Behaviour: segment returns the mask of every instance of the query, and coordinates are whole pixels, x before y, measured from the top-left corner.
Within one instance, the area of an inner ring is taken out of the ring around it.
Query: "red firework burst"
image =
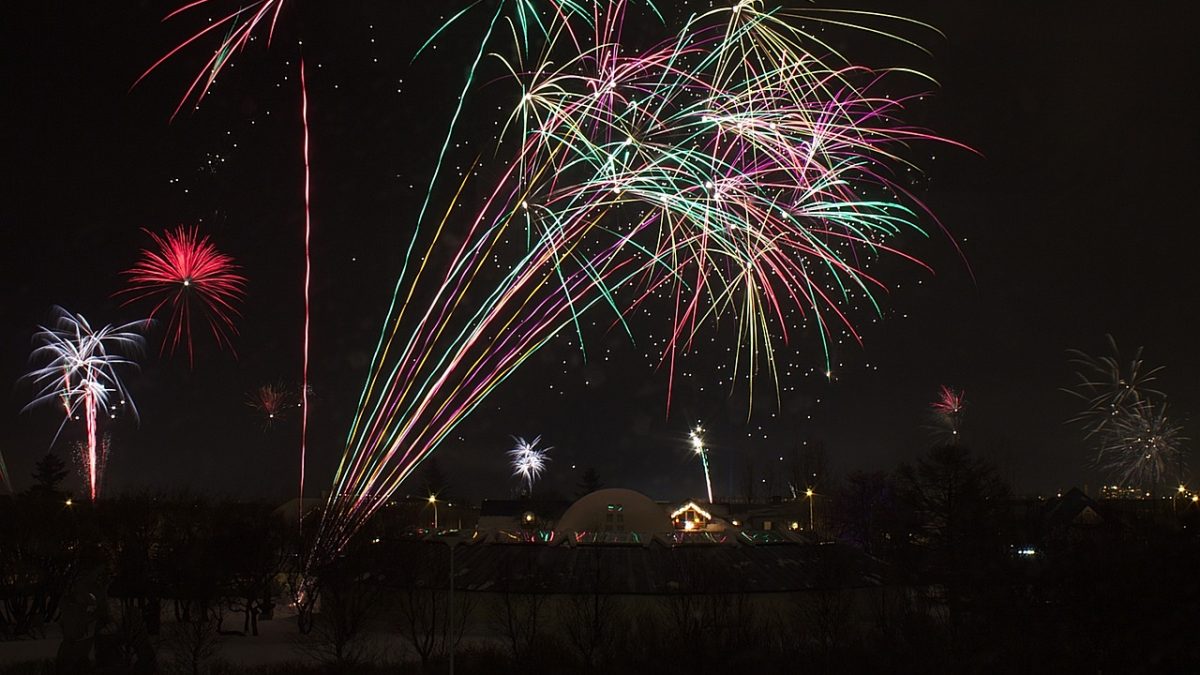
[[[946,385],[942,385],[939,390],[937,399],[930,404],[934,414],[946,416],[957,415],[963,411],[962,410],[965,405],[965,396],[963,392]]]
[[[123,304],[146,300],[156,302],[150,313],[151,320],[161,312],[168,314],[162,349],[174,353],[181,343],[186,343],[190,365],[193,361],[192,313],[202,313],[218,345],[228,346],[233,352],[231,337],[238,333],[233,321],[239,314],[236,305],[244,296],[245,278],[237,272],[239,268],[232,258],[216,249],[207,236],[200,236],[196,227],[180,226],[161,235],[145,230],[157,247],[143,250],[141,259],[125,273],[131,285],[117,295],[129,295]]]
[[[278,421],[284,417],[292,405],[292,395],[284,385],[267,384],[260,387],[249,395],[247,404],[261,414],[264,428],[270,428],[274,422]]]

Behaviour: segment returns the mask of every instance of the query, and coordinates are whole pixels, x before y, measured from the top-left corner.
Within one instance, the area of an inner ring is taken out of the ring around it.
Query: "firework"
[[[1167,480],[1169,473],[1178,471],[1183,460],[1182,443],[1187,440],[1182,434],[1182,427],[1168,419],[1166,403],[1143,400],[1132,405],[1107,421],[1105,429],[1098,436],[1096,465],[1119,479],[1122,484],[1148,486],[1160,484]]]
[[[713,503],[713,496],[708,457],[708,450],[704,445],[702,437],[703,429],[698,427],[690,433],[690,439],[693,451],[701,458],[703,467],[709,504]]]
[[[544,470],[549,459],[548,453],[553,447],[537,448],[542,438],[539,436],[530,441],[520,437],[513,437],[515,444],[507,453],[511,461],[514,476],[520,476],[526,487],[526,492],[531,496],[534,481],[539,477]]]
[[[931,429],[939,436],[944,436],[947,441],[952,444],[960,443],[962,439],[961,435],[963,419],[966,402],[964,391],[943,384],[939,389],[937,398],[930,405]]]
[[[161,350],[173,353],[181,343],[186,344],[190,365],[194,356],[192,333],[193,313],[202,314],[218,344],[232,348],[230,337],[237,333],[233,318],[238,316],[237,305],[244,295],[245,278],[237,272],[238,267],[231,257],[218,251],[207,236],[199,236],[197,228],[180,226],[161,235],[145,230],[155,243],[156,250],[144,249],[140,260],[125,273],[131,286],[117,294],[127,296],[123,304],[144,301],[154,302],[149,318],[166,313],[165,334]]]
[[[663,358],[673,382],[676,356],[689,350],[700,329],[732,314],[738,324],[734,366],[752,376],[763,367],[776,382],[775,344],[787,340],[797,314],[814,327],[826,348],[837,324],[856,337],[850,317],[856,306],[878,309],[873,293],[887,285],[866,268],[887,255],[924,265],[889,241],[905,232],[919,232],[924,208],[890,177],[908,145],[937,137],[896,123],[906,99],[871,92],[889,73],[824,61],[801,45],[823,43],[749,3],[695,17],[676,35],[644,51],[624,50],[620,38],[625,2],[598,3],[590,36],[557,23],[537,63],[524,63],[526,50],[516,48],[517,60],[506,63],[521,93],[498,147],[513,153],[463,233],[442,276],[427,268],[452,212],[439,223],[426,251],[411,252],[415,275],[403,270],[340,463],[319,538],[330,551],[340,548],[426,456],[511,373],[559,331],[573,327],[582,337],[581,316],[598,305],[612,308],[621,324],[651,298],[667,298],[673,307]],[[451,201],[456,204],[468,187],[466,178]]]
[[[259,387],[248,396],[247,405],[257,411],[261,417],[264,428],[268,428],[285,417],[292,404],[293,397],[284,385],[272,384],[267,384]]]
[[[94,330],[82,315],[73,314],[60,307],[55,307],[55,321],[48,326],[41,326],[34,337],[35,345],[30,360],[45,363],[25,376],[38,388],[33,400],[26,406],[25,410],[55,400],[62,405],[66,416],[62,425],[82,415],[86,422],[86,445],[83,464],[91,498],[95,501],[99,490],[99,483],[107,455],[107,445],[100,447],[97,436],[99,417],[112,406],[128,407],[136,418],[136,408],[118,373],[120,367],[137,365],[121,354],[141,351],[142,337],[134,331],[141,322]]]
[[[738,329],[733,371],[753,377],[763,370],[778,384],[775,350],[801,322],[820,337],[830,373],[829,345],[839,330],[858,340],[850,315],[859,306],[878,311],[875,295],[887,285],[867,268],[887,255],[921,263],[890,242],[904,232],[924,233],[918,221],[930,215],[894,176],[917,169],[903,158],[913,142],[944,140],[897,122],[910,98],[874,92],[883,80],[913,71],[874,71],[854,65],[801,25],[850,27],[863,13],[807,11],[804,15],[767,11],[749,0],[691,18],[679,32],[646,49],[629,48],[622,40],[627,1],[582,3],[571,0],[501,0],[496,6],[470,67],[416,223],[421,224],[478,64],[503,23],[511,27],[514,55],[504,62],[520,92],[496,152],[511,152],[500,177],[474,216],[443,276],[426,268],[448,222],[439,222],[424,255],[416,246],[423,228],[413,234],[335,479],[322,535],[333,550],[339,547],[459,422],[538,348],[563,328],[573,327],[582,339],[581,315],[597,305],[610,307],[632,335],[626,318],[653,298],[668,298],[673,308],[662,358],[673,383],[677,357],[690,350],[700,330],[732,314]],[[192,86],[200,95],[258,26],[274,26],[283,0],[262,0],[219,19],[163,58],[216,30],[227,34]],[[873,14],[873,19],[919,27],[898,17]],[[484,270],[503,270],[500,281],[487,280]],[[522,250],[505,246],[522,231]],[[173,14],[211,1],[196,0]]]
[[[213,53],[192,81],[172,114],[172,120],[190,99],[194,98],[197,107],[235,53],[245,48],[263,25],[269,25],[267,40],[269,46],[286,0],[259,0],[248,5],[243,5],[214,21],[210,19],[206,27],[193,34],[155,62],[135,80],[134,87],[165,62],[192,44],[223,28],[225,32]],[[303,289],[304,301],[304,320],[302,350],[302,382],[300,398],[301,424],[299,483],[299,495],[302,501],[304,494],[309,404],[308,395],[309,341],[311,312],[310,297],[311,263],[311,224],[308,101],[308,91],[304,57],[299,58],[300,110],[303,128],[302,147],[304,175],[304,245],[305,263]],[[192,0],[166,15],[165,22],[198,7],[211,9],[214,4],[213,0]],[[244,280],[239,278],[238,295]],[[226,327],[232,330],[232,324],[226,321]]]
[[[1162,483],[1170,471],[1182,472],[1183,449],[1182,427],[1168,419],[1165,393],[1151,387],[1162,367],[1147,368],[1142,358],[1143,349],[1139,347],[1127,365],[1123,363],[1116,343],[1111,334],[1108,338],[1110,355],[1095,357],[1078,350],[1070,350],[1071,363],[1077,368],[1075,386],[1066,391],[1085,403],[1084,409],[1070,421],[1083,427],[1084,437],[1095,445],[1095,466],[1125,483],[1135,483],[1146,486]]]
[[[1084,402],[1085,406],[1082,412],[1070,421],[1082,425],[1087,437],[1103,434],[1113,421],[1129,416],[1140,403],[1146,400],[1160,400],[1165,398],[1163,393],[1151,387],[1162,367],[1147,368],[1142,359],[1143,348],[1139,347],[1127,365],[1122,364],[1119,348],[1113,336],[1107,335],[1110,355],[1096,357],[1079,350],[1069,350],[1070,363],[1076,368],[1076,382],[1073,387],[1063,390]]]

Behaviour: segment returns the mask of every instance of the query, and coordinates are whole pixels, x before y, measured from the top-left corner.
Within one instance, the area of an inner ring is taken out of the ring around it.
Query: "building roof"
[[[1099,514],[1097,503],[1077,488],[1073,488],[1047,505],[1044,517],[1045,525],[1052,529],[1067,527],[1073,525],[1093,525],[1100,524],[1103,520]]]
[[[669,532],[674,529],[663,507],[659,505],[643,494],[633,490],[621,488],[605,488],[593,492],[577,500],[562,514],[555,527],[560,532],[588,532],[609,531],[651,534],[661,532]]]

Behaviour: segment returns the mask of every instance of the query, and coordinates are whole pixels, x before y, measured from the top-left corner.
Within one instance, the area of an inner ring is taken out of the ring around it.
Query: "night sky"
[[[941,383],[965,389],[970,446],[995,460],[1019,494],[1100,482],[1078,430],[1065,424],[1077,404],[1059,389],[1071,383],[1067,348],[1103,353],[1110,332],[1127,355],[1143,345],[1148,363],[1166,366],[1158,384],[1189,438],[1200,438],[1200,354],[1196,345],[1195,213],[1200,47],[1187,3],[1161,3],[1151,12],[1115,3],[944,2],[879,3],[877,8],[929,22],[946,35],[921,34],[930,56],[850,33],[837,38],[839,47],[863,64],[913,66],[934,75],[943,86],[912,111],[912,120],[979,150],[980,156],[936,146],[914,153],[929,173],[919,192],[952,235],[903,242],[937,270],[932,275],[894,260],[875,270],[893,283],[881,321],[858,315],[865,345],[839,344],[830,383],[813,333],[793,336],[791,361],[807,365],[782,380],[782,408],[762,398],[747,424],[745,396],[722,385],[715,348],[692,359],[697,375],[666,410],[666,379],[652,346],[632,343],[619,331],[589,335],[586,363],[570,335],[557,339],[502,385],[436,454],[456,493],[473,498],[508,496],[515,486],[504,456],[512,435],[543,436],[554,461],[539,487],[571,494],[584,466],[595,467],[606,485],[636,488],[660,499],[702,494],[702,474],[685,441],[691,425],[705,424],[718,494],[748,462],[765,473],[801,443],[824,444],[837,471],[893,468],[930,446],[925,413]],[[296,416],[267,429],[246,402],[258,385],[299,383],[303,310],[303,174],[297,67],[301,38],[309,75],[313,210],[313,305],[310,493],[326,488],[338,457],[422,196],[479,28],[468,19],[413,63],[416,48],[440,25],[442,2],[302,2],[286,7],[270,50],[261,39],[238,57],[197,111],[170,114],[205,57],[204,46],[188,51],[131,89],[139,73],[200,25],[201,15],[159,23],[174,3],[19,3],[7,9],[2,50],[4,197],[0,204],[0,381],[11,384],[0,410],[0,448],[20,490],[60,423],[55,407],[21,413],[33,390],[24,382],[33,333],[57,303],[101,325],[145,316],[111,297],[149,238],[142,231],[195,223],[239,263],[249,280],[235,356],[200,338],[193,370],[184,354],[160,355],[155,332],[140,372],[125,377],[142,417],[113,424],[107,489],[173,489],[282,500],[295,490],[299,433]],[[447,166],[468,165],[493,133],[494,108],[511,95],[502,82],[482,78]],[[62,455],[79,430],[69,426],[54,449]]]

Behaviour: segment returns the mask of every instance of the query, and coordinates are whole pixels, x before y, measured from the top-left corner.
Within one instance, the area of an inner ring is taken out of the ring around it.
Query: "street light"
[[[458,531],[452,531],[443,535],[439,535],[438,539],[449,546],[449,557],[450,561],[449,570],[448,618],[449,652],[449,675],[454,675],[455,669],[455,659],[456,641],[454,596],[455,586],[455,573],[454,569],[455,557],[455,547],[462,542],[461,535]]]
[[[810,531],[814,530],[814,514],[813,510],[814,498],[814,491],[810,488],[806,488],[805,494],[809,501],[810,510]]]
[[[433,506],[434,512],[434,521],[433,526],[436,531],[438,528],[438,512],[437,505],[436,494],[430,494],[428,498],[428,502]]]
[[[704,471],[709,504],[713,504],[713,496],[708,459],[708,450],[704,447],[702,439],[700,435],[704,430],[700,427],[696,427],[690,434],[690,438],[693,450],[701,458]]]

